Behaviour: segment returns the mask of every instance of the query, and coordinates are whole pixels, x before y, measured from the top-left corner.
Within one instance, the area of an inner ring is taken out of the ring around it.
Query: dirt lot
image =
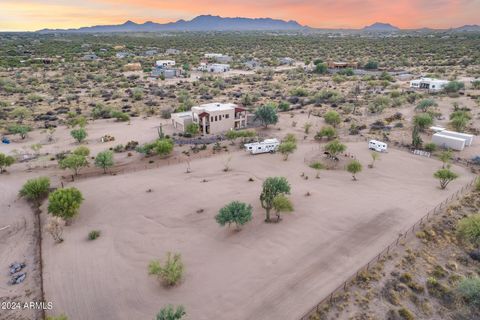
[[[441,165],[438,161],[415,156],[405,152],[393,150],[383,155],[374,169],[366,169],[358,175],[359,181],[353,182],[349,174],[340,169],[322,172],[320,179],[315,179],[315,173],[304,162],[321,151],[317,144],[305,143],[285,163],[279,155],[250,156],[242,152],[232,153],[231,172],[222,172],[227,155],[192,161],[193,174],[185,174],[185,165],[176,165],[130,174],[81,180],[72,184],[79,188],[86,199],[76,220],[65,231],[65,242],[55,246],[49,235],[44,234],[44,272],[46,299],[54,302],[55,314],[65,312],[71,319],[148,319],[167,303],[184,304],[191,319],[292,319],[298,317],[395,238],[428,210],[473,178],[465,168],[453,168],[462,175],[444,191],[439,190],[431,173]],[[296,210],[279,224],[265,224],[258,198],[263,178],[279,175],[286,176],[292,185],[291,195]],[[171,289],[163,288],[157,279],[147,276],[147,266],[150,260],[164,257],[167,250],[181,253],[187,269],[183,283]],[[246,201],[254,206],[254,220],[240,232],[218,227],[213,218],[221,207],[232,200]],[[364,143],[350,143],[348,151],[365,164],[371,160]],[[94,229],[102,230],[102,236],[93,242],[87,241],[87,233]],[[301,177],[302,172],[309,176],[308,181]],[[247,182],[251,176],[255,182]]]

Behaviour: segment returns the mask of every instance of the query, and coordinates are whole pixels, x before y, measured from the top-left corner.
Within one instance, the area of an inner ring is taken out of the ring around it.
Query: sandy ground
[[[466,169],[454,167],[462,176],[442,192],[431,174],[441,164],[437,161],[394,150],[382,155],[374,169],[364,169],[356,183],[343,169],[321,172],[321,179],[314,179],[315,174],[303,161],[319,152],[318,144],[304,143],[285,163],[278,154],[253,156],[240,152],[233,153],[230,172],[222,172],[225,156],[192,161],[193,174],[184,174],[184,164],[116,176],[87,179],[72,184],[81,190],[85,198],[79,217],[66,230],[64,243],[57,245],[45,234],[44,249],[46,298],[54,302],[56,314],[64,312],[72,319],[150,319],[165,304],[184,304],[191,319],[294,319],[299,317],[359,267],[364,264],[435,205],[457,190],[473,177]],[[286,176],[292,185],[292,196],[296,211],[278,224],[263,223],[264,214],[258,199],[263,178],[278,175]],[[164,257],[167,251],[181,252],[186,268],[185,280],[179,286],[167,289],[146,272],[150,260]],[[219,227],[213,218],[221,207],[234,199],[253,204],[255,218],[239,232]],[[371,160],[364,143],[351,143],[348,149],[366,165]],[[93,242],[87,241],[87,233],[94,229],[102,230],[102,236]],[[303,171],[311,178],[306,180],[300,176]],[[247,182],[251,176],[255,182]]]

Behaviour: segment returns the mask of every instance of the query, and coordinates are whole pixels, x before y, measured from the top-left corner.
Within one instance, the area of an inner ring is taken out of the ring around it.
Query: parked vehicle
[[[246,150],[250,152],[251,154],[270,153],[276,152],[280,144],[280,142],[276,139],[266,139],[265,141],[246,144],[244,145]]]
[[[369,148],[369,149],[374,150],[378,152],[387,152],[387,148],[388,148],[387,144],[383,142],[375,140],[370,140],[368,144]]]

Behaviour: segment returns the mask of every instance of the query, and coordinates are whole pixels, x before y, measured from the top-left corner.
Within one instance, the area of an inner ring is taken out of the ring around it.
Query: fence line
[[[412,235],[419,227],[423,226],[425,222],[429,221],[435,216],[442,212],[447,206],[451,202],[458,199],[468,191],[472,189],[472,187],[479,178],[476,177],[468,183],[455,193],[448,197],[428,212],[404,232],[399,234],[398,238],[391,243],[373,258],[350,276],[330,293],[321,300],[300,318],[300,320],[309,320],[311,316],[317,313],[322,305],[328,302],[329,305],[333,305],[337,299],[336,295],[341,292],[345,292],[350,285],[355,283],[355,281],[362,272],[366,271],[368,272],[371,266],[372,266],[382,258],[390,253],[390,251],[394,249],[398,246],[401,239],[406,239],[407,235]]]

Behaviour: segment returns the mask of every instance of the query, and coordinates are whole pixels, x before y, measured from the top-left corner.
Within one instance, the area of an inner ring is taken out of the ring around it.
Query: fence
[[[325,297],[299,319],[302,320],[309,320],[311,316],[319,312],[321,306],[327,303],[331,305],[335,303],[337,294],[341,292],[345,292],[348,286],[355,283],[355,281],[362,272],[369,271],[370,267],[375,265],[381,258],[387,255],[399,245],[400,240],[406,239],[407,235],[413,235],[416,230],[433,217],[442,212],[450,202],[458,199],[469,190],[470,190],[479,178],[475,176],[475,178],[449,197],[436,206],[403,233],[401,233],[397,239],[390,244],[366,264],[361,267],[346,280]]]

